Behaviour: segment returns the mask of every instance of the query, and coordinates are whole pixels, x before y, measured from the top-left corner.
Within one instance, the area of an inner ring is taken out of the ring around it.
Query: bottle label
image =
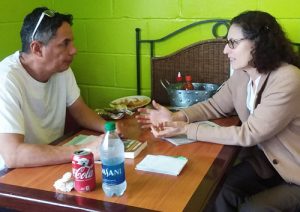
[[[124,162],[121,163],[117,165],[106,165],[102,164],[102,179],[103,183],[111,185],[117,185],[122,183],[125,181],[125,177]]]

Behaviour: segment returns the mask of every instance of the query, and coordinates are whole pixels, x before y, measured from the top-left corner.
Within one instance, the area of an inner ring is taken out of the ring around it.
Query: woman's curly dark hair
[[[272,71],[276,69],[284,62],[294,65],[300,68],[300,58],[294,51],[290,41],[285,35],[285,34],[281,27],[273,16],[265,12],[259,11],[246,11],[235,17],[231,20],[231,24],[235,24],[240,26],[245,37],[250,40],[254,41],[255,47],[252,52],[253,59],[248,63],[257,69],[259,73],[267,73]]]

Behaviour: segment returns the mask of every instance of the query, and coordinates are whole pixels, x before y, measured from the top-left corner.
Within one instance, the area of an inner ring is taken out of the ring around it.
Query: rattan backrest
[[[187,47],[167,56],[161,57],[155,57],[151,59],[152,98],[161,104],[165,105],[169,105],[169,101],[167,92],[161,84],[159,80],[166,80],[171,83],[175,83],[177,73],[180,71],[183,77],[188,74],[192,75],[193,82],[200,82],[221,84],[228,79],[230,70],[229,65],[229,61],[227,57],[223,52],[226,43],[226,39],[214,39],[210,40],[202,41]]]

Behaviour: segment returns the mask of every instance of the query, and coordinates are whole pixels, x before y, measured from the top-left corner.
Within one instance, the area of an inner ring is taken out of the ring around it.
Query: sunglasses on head
[[[44,11],[43,11],[37,23],[31,36],[31,40],[33,41],[36,34],[37,30],[40,25],[40,24],[42,21],[45,15],[51,18],[52,17],[54,17],[56,12],[53,10],[46,10]]]

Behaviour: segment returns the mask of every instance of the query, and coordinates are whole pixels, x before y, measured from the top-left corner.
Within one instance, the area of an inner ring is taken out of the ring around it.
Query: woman
[[[229,174],[217,198],[214,211],[295,211],[300,210],[300,73],[300,60],[293,51],[289,41],[274,17],[267,13],[259,11],[247,11],[232,19],[228,35],[228,41],[224,51],[230,60],[231,67],[235,70],[233,75],[215,95],[207,101],[196,104],[180,111],[173,113],[153,101],[154,109],[140,109],[141,114],[137,117],[139,122],[152,129],[153,134],[157,137],[169,137],[181,134],[186,134],[188,138],[227,145],[236,145],[243,146],[250,154],[243,158],[242,162],[235,166]],[[233,112],[237,114],[242,122],[242,126],[218,127],[202,125],[200,121],[230,116]]]

